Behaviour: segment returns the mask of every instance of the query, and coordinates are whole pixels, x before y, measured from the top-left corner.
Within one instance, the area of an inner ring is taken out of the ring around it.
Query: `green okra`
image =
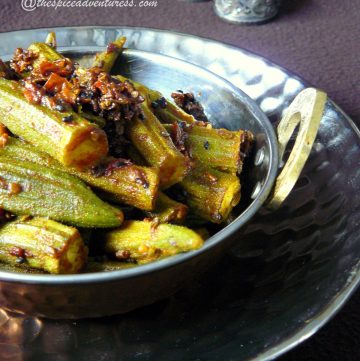
[[[142,104],[142,109],[145,119],[143,120],[137,118],[132,121],[127,123],[127,132],[128,136],[135,146],[145,159],[148,165],[159,168],[161,188],[166,188],[182,180],[189,170],[189,162],[176,148],[171,139],[167,136],[167,132],[159,121],[150,110],[147,104]],[[109,53],[106,52],[99,55],[95,65],[104,65],[99,63],[100,61],[105,63],[105,66],[110,67],[112,61],[115,61],[118,54],[114,51]],[[117,40],[119,50],[123,45],[124,39],[121,38]],[[47,49],[42,56],[46,57],[51,50]],[[40,48],[39,55],[41,53]]]
[[[56,37],[55,40],[55,47],[51,46],[49,42],[47,41],[52,41],[55,39],[49,35],[52,33],[50,33],[46,40],[46,43],[36,42],[37,43],[33,43],[28,47],[28,51],[29,50],[36,54],[37,56],[33,63],[33,69],[36,70],[43,61],[48,61],[52,62],[64,58],[64,56],[60,54],[60,53],[56,51]]]
[[[49,154],[65,165],[75,166],[80,168],[94,165],[108,153],[108,145],[106,133],[95,125],[73,112],[61,113],[41,105],[33,104],[29,103],[23,94],[24,88],[22,85],[16,82],[4,79],[0,79],[0,120],[12,133],[35,145],[41,150]]]
[[[117,203],[121,203],[135,207],[143,210],[150,211],[154,209],[158,195],[160,179],[158,168],[140,166],[133,164],[129,164],[113,170],[108,174],[96,177],[88,171],[80,172],[73,169],[73,174],[83,179],[88,184],[101,191],[103,196],[110,201]]]
[[[67,173],[71,174],[81,179],[91,186],[103,192],[102,194],[108,199],[114,202],[127,204],[145,210],[150,211],[154,209],[159,189],[159,177],[158,170],[154,168],[139,166],[132,164],[118,168],[114,168],[109,174],[99,176],[95,176],[90,170],[82,170],[72,167],[65,167],[47,154],[40,151],[37,148],[18,139],[10,137],[6,146],[0,150],[0,156],[5,156],[31,162]]]
[[[163,107],[155,107],[154,112],[160,120],[164,123],[186,122],[188,124],[193,124],[198,121],[191,115],[187,113],[168,99],[166,99],[166,107],[162,108]],[[151,101],[154,102],[161,98],[156,97],[155,91],[151,91],[154,92],[150,96]]]
[[[120,75],[116,75],[116,79],[117,78],[122,81],[130,81],[140,93],[143,97],[155,115],[164,123],[171,123],[184,122],[188,124],[192,124],[197,122],[195,118],[191,115],[187,113],[182,109],[175,104],[170,100],[165,98],[161,92],[151,89],[140,83],[132,80]],[[153,106],[161,99],[165,99],[165,106]]]
[[[221,171],[235,174],[241,172],[243,163],[243,159],[249,148],[252,142],[253,137],[250,132],[241,130],[235,131],[230,131],[226,129],[214,129],[210,124],[204,125],[193,124],[189,125],[182,123],[180,125],[187,135],[185,141],[185,145],[192,159],[200,163],[204,166],[214,168]],[[174,125],[170,124],[164,126],[171,135]]]
[[[130,122],[126,122],[126,132],[129,139],[150,166],[159,168],[160,180],[160,184],[162,188],[167,188],[176,183],[180,182],[186,175],[189,171],[190,167],[189,159],[179,152],[175,146],[165,128],[153,114],[146,104],[142,104],[143,118],[137,117]]]
[[[127,122],[126,127],[127,135],[136,149],[149,165],[159,168],[160,174],[160,180],[161,188],[165,189],[181,181],[189,171],[191,166],[188,158],[186,157],[177,150],[169,135],[164,127],[153,113],[147,101],[140,105],[142,109],[142,118],[138,117],[131,122]],[[126,79],[120,76],[114,76],[124,82]]]
[[[166,99],[166,107],[151,107],[152,111],[165,123],[172,123],[182,121],[190,124],[196,122],[195,118],[176,105],[171,100]],[[93,63],[93,66],[102,68],[106,72],[110,72],[117,58],[121,53],[123,47],[126,41],[126,38],[119,38],[114,42],[120,50],[116,52],[108,52],[107,50],[97,55]],[[121,75],[114,76],[123,82],[130,81],[140,93],[148,104],[150,106],[158,101],[165,98],[160,92],[149,88],[142,84],[131,79],[124,77]]]
[[[106,51],[97,54],[93,63],[92,66],[100,68],[104,71],[109,73],[113,66],[116,60],[121,53],[123,49],[126,39],[125,37],[120,37],[115,40],[115,41],[110,43],[107,47]]]
[[[222,223],[227,219],[232,209],[239,203],[241,195],[240,194],[241,187],[239,178],[236,175],[222,172],[217,170],[205,167],[198,166],[179,184],[182,188],[187,204],[194,214],[214,223]]]
[[[176,223],[180,224],[184,222],[188,212],[188,207],[185,205],[172,199],[165,194],[160,192],[158,197],[154,211],[147,212],[147,216],[161,223]]]
[[[185,227],[168,224],[155,225],[149,221],[126,221],[121,228],[111,231],[99,234],[99,238],[104,242],[104,249],[106,253],[119,259],[130,259],[142,264],[151,262],[155,260],[198,249],[202,246],[204,241],[199,234]]]
[[[163,123],[171,123],[183,121],[189,124],[195,123],[196,119],[168,99],[166,99],[166,107],[153,107],[150,105],[165,97],[159,92],[149,88],[142,84],[119,75],[115,75],[119,80],[124,81],[128,80],[131,82],[144,98],[155,114]],[[97,54],[93,63],[93,66],[102,68],[105,72],[110,72],[117,58],[121,53],[126,40],[124,37],[120,37],[110,44],[114,44],[113,51],[107,51]],[[38,56],[34,63],[34,67],[37,67],[43,60],[55,61],[64,57],[52,47],[44,43],[34,43],[28,48],[35,52]]]
[[[54,220],[77,226],[89,228],[106,228],[119,226],[123,220],[123,215],[122,211],[104,202],[95,195],[82,181],[75,177],[59,170],[47,167],[28,161],[23,161],[2,155],[0,155],[0,207],[17,215],[28,215],[44,217],[48,217]]]
[[[5,224],[0,227],[0,261],[7,264],[33,268],[48,272],[54,274],[66,274],[77,273],[84,267],[87,257],[87,250],[77,229],[59,223],[49,219],[36,217],[19,217],[19,219]]]

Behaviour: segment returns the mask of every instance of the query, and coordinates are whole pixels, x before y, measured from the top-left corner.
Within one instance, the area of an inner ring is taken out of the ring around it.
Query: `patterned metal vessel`
[[[281,1],[279,0],[214,0],[214,9],[217,15],[225,20],[235,23],[254,24],[266,22],[276,16],[279,10],[280,5]]]

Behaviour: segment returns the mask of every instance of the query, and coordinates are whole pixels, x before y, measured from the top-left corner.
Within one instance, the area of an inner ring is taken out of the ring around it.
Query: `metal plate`
[[[61,360],[245,360],[264,360],[273,358],[310,336],[338,310],[358,284],[360,277],[360,243],[359,238],[360,212],[360,169],[359,165],[360,143],[359,132],[342,111],[329,101],[314,149],[299,182],[287,201],[277,212],[270,212],[263,209],[243,231],[242,240],[215,269],[170,298],[126,315],[97,320],[69,321],[48,321],[0,312],[0,359]],[[172,33],[146,29],[122,28],[62,28],[57,31],[60,45],[86,50],[86,46],[104,46],[117,35],[124,34],[129,38],[129,47],[161,53],[187,60],[207,68],[232,82],[253,97],[275,123],[295,94],[306,86],[302,80],[262,58],[244,51],[208,40]],[[6,54],[13,50],[13,45],[26,46],[29,42],[42,40],[48,31],[44,29],[0,34],[0,54]]]

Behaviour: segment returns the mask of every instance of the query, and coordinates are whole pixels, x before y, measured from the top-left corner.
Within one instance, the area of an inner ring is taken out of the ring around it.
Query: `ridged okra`
[[[0,156],[6,156],[25,161],[30,161],[40,165],[48,167],[77,176],[91,186],[102,191],[104,196],[111,201],[130,205],[145,210],[149,211],[154,209],[157,196],[158,196],[159,180],[158,170],[150,167],[144,167],[132,164],[118,168],[114,167],[107,175],[96,176],[89,170],[82,170],[72,167],[65,167],[47,154],[40,151],[35,147],[20,140],[10,137],[6,146],[0,150]]]
[[[5,224],[0,227],[0,261],[8,264],[34,268],[54,274],[66,274],[77,273],[84,267],[87,257],[87,250],[77,229],[59,223],[45,218],[18,217],[20,218]]]
[[[115,41],[108,44],[106,51],[96,54],[96,56],[93,64],[91,65],[94,67],[98,67],[109,73],[115,62],[118,56],[119,56],[123,49],[126,39],[125,37],[120,37],[115,40]]]
[[[203,240],[199,234],[185,227],[168,224],[155,225],[149,221],[125,221],[122,227],[108,232],[99,234],[99,238],[104,242],[104,249],[106,253],[119,259],[129,259],[134,260],[141,264],[151,262],[157,259],[166,257],[173,256],[179,253],[186,252],[198,249],[203,245]]]
[[[149,165],[159,168],[160,182],[162,188],[167,188],[176,183],[180,182],[189,171],[190,165],[189,160],[182,154],[178,150],[173,143],[169,135],[164,127],[154,115],[146,104],[142,104],[143,118],[137,117],[130,122],[126,122],[126,132],[128,137],[133,144]]]
[[[117,203],[123,203],[140,209],[149,211],[154,209],[159,190],[159,170],[153,167],[144,167],[133,164],[129,164],[114,169],[107,174],[97,177],[89,172],[79,172],[74,169],[72,169],[74,175],[76,175],[84,180],[88,184],[104,192],[103,196],[110,201]]]
[[[127,123],[127,135],[141,154],[143,155],[146,160],[148,165],[159,168],[161,187],[166,188],[180,181],[188,173],[189,164],[187,160],[176,148],[171,140],[167,135],[166,131],[159,121],[150,110],[148,104],[144,103],[142,109],[144,115],[144,119],[137,118],[132,121]],[[100,66],[111,67],[110,60],[115,61],[117,56],[116,52],[108,54],[106,52],[97,56],[103,63],[95,61],[94,65]],[[40,56],[46,57],[48,52],[54,51],[49,49]],[[125,39],[118,39],[119,44]]]
[[[154,211],[148,212],[147,215],[151,218],[155,219],[161,223],[176,223],[180,224],[184,222],[185,219],[188,212],[188,207],[185,205],[172,199],[165,194],[160,192],[158,197]]]
[[[65,165],[75,166],[80,168],[94,165],[108,153],[108,144],[105,132],[98,127],[75,113],[71,112],[61,113],[41,105],[33,104],[28,102],[23,93],[24,87],[16,82],[0,78],[0,121],[14,134],[37,146],[41,150],[49,154]],[[65,117],[70,117],[71,121],[67,122],[64,121]]]
[[[235,175],[204,167],[197,166],[180,184],[184,192],[187,204],[195,214],[205,219],[214,223],[221,223],[227,219],[231,211],[240,201],[240,193],[241,187],[239,178]]]
[[[252,133],[242,130],[234,131],[230,131],[226,129],[214,129],[210,124],[204,125],[199,125],[195,124],[187,125],[181,122],[180,125],[187,135],[185,139],[185,145],[192,158],[207,167],[214,168],[218,170],[235,174],[241,172],[243,163],[243,159],[248,151],[253,139]],[[165,126],[170,135],[174,128],[174,124],[169,124]]]
[[[196,119],[191,115],[187,113],[167,98],[165,107],[160,106],[152,107],[151,104],[155,104],[161,99],[165,99],[161,93],[155,90],[151,89],[140,83],[136,82],[121,75],[115,75],[119,80],[124,81],[128,80],[131,82],[144,98],[155,114],[163,123],[171,123],[183,121],[190,124],[196,122]],[[117,58],[121,53],[126,40],[124,37],[120,37],[113,42],[109,44],[107,50],[96,55],[95,59],[92,66],[100,68],[107,72],[110,72]],[[63,55],[59,53],[52,47],[44,43],[34,43],[28,48],[35,52],[38,56],[34,63],[34,67],[38,66],[43,60],[54,61],[61,59]],[[111,46],[113,44],[116,46]]]
[[[59,170],[47,167],[31,162],[0,155],[0,207],[17,215],[28,215],[46,217],[72,225],[90,228],[103,228],[120,226],[123,220],[123,215],[122,211],[104,202],[93,193],[82,181],[75,177]]]

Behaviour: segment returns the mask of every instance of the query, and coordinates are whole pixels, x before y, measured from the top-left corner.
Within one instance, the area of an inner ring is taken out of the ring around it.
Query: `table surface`
[[[214,15],[211,1],[192,3],[176,0],[158,0],[158,6],[154,8],[146,8],[98,9],[40,8],[32,12],[26,12],[21,7],[21,0],[1,0],[0,21],[0,31],[45,27],[79,25],[92,25],[141,26],[178,31],[210,38],[247,49],[263,56],[295,73],[315,86],[324,89],[329,96],[360,126],[360,100],[357,96],[360,92],[360,28],[359,24],[360,14],[360,0],[284,0],[281,12],[274,20],[266,24],[255,26],[242,26],[226,23]],[[338,315],[313,337],[280,359],[285,361],[312,360],[345,360],[353,361],[360,359],[360,349],[358,345],[360,334],[360,291],[358,291]]]

